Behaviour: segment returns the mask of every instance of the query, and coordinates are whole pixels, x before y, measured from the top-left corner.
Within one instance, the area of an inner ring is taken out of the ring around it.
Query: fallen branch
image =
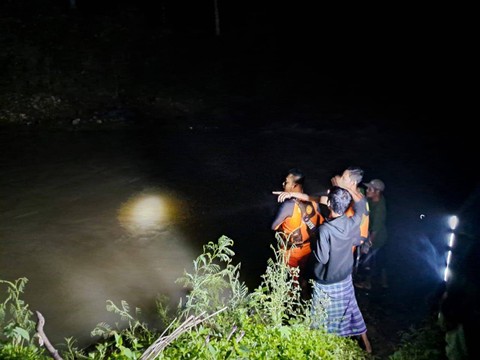
[[[37,328],[36,326],[37,333],[39,337],[40,346],[44,345],[51,355],[55,360],[63,360],[56,349],[53,347],[43,330],[43,328],[45,324],[45,320],[42,314],[38,311],[36,311],[36,312],[38,319]]]
[[[176,319],[171,323],[154,343],[144,352],[140,358],[140,360],[154,360],[163,350],[167,345],[184,333],[193,327],[206,320],[227,309],[227,307],[224,307],[216,312],[204,318],[202,318],[205,313],[204,311],[196,317],[191,316],[186,319],[183,323],[168,336],[163,336],[166,332],[171,326]]]

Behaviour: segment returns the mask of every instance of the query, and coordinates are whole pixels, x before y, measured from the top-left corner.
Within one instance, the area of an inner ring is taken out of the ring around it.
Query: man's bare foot
[[[361,336],[362,339],[364,344],[365,350],[367,353],[371,354],[372,352],[372,348],[369,340],[366,333],[363,333]]]

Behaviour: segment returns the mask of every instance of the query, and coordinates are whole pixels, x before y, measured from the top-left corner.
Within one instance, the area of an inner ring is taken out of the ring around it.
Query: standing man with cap
[[[369,220],[369,242],[371,246],[369,252],[361,258],[362,268],[366,273],[365,281],[357,283],[356,286],[360,288],[370,289],[372,286],[372,278],[375,280],[379,279],[383,289],[388,287],[386,264],[386,252],[385,246],[388,240],[388,236],[386,220],[387,220],[387,210],[386,201],[383,193],[385,189],[385,185],[383,181],[379,179],[374,179],[369,182],[364,184],[366,187],[366,196],[368,201],[370,213]]]

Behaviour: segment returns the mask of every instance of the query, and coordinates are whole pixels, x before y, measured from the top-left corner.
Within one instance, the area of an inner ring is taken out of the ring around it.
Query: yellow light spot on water
[[[139,227],[143,228],[147,228],[155,226],[163,221],[167,219],[166,208],[164,202],[160,198],[156,196],[152,196],[144,199],[139,200],[137,204],[134,206],[132,214],[132,219]]]
[[[122,205],[118,213],[118,220],[122,226],[134,235],[141,235],[147,233],[158,231],[162,231],[173,222],[174,215],[177,211],[173,201],[169,197],[157,192],[150,192],[148,193],[143,193],[132,196],[127,202]]]

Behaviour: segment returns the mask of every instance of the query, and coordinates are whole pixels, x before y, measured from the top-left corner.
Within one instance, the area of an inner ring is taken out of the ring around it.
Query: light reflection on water
[[[132,307],[140,307],[147,316],[147,322],[151,322],[155,317],[148,318],[148,307],[152,306],[157,295],[167,295],[171,300],[170,305],[175,306],[183,292],[179,285],[175,284],[175,280],[182,275],[184,270],[189,268],[195,255],[183,233],[167,222],[163,222],[161,229],[157,228],[139,233],[123,232],[107,221],[105,215],[99,216],[93,213],[91,218],[72,222],[61,220],[65,228],[72,227],[56,232],[57,226],[52,227],[45,233],[38,232],[30,237],[25,234],[24,243],[2,243],[2,278],[12,279],[19,277],[26,277],[30,280],[26,288],[25,297],[32,310],[39,310],[46,318],[46,330],[52,341],[61,342],[64,337],[72,336],[85,344],[91,341],[89,333],[99,321],[105,321],[110,324],[119,323],[119,318],[107,312],[105,307],[107,298],[119,304],[121,300],[126,300]],[[112,225],[112,229],[103,228]],[[79,229],[79,222],[83,228]]]
[[[51,153],[27,152],[17,149],[17,157],[3,161],[4,176],[0,179],[0,204],[2,215],[0,219],[0,278],[11,281],[24,276],[29,280],[22,297],[33,311],[40,311],[46,319],[45,331],[53,344],[63,342],[65,337],[75,337],[81,346],[93,342],[89,332],[100,322],[104,321],[112,325],[121,321],[119,317],[106,311],[106,301],[111,300],[118,304],[123,300],[128,301],[132,310],[139,306],[150,324],[154,319],[154,299],[161,294],[171,298],[171,305],[175,307],[185,291],[174,281],[192,267],[192,261],[198,254],[195,246],[176,221],[177,217],[171,189],[168,196],[158,192],[149,192],[150,186],[138,157],[108,150],[101,156],[93,156],[78,144],[71,149],[65,144],[65,153],[51,148]],[[137,205],[136,217],[124,211],[134,204],[134,199],[144,199],[147,194],[164,196]],[[111,136],[110,141],[122,141]],[[23,145],[13,143],[12,147]],[[64,134],[63,137],[77,136]]]
[[[277,190],[285,170],[295,165],[307,172],[310,190],[322,189],[335,172],[350,164],[365,164],[370,174],[377,174],[389,184],[388,203],[409,211],[415,208],[411,203],[424,202],[412,186],[434,183],[419,170],[430,169],[430,156],[427,164],[412,164],[419,159],[399,150],[396,145],[402,137],[395,132],[393,147],[373,153],[369,144],[379,143],[368,127],[356,126],[351,129],[326,129],[319,122],[320,130],[296,131],[289,126],[283,130],[274,123],[264,131],[198,132],[190,131],[166,135],[158,130],[139,134],[130,132],[54,133],[0,134],[0,277],[7,280],[25,277],[29,279],[25,292],[25,299],[32,309],[43,313],[46,320],[45,331],[54,343],[71,336],[89,343],[91,330],[102,320],[112,325],[119,320],[106,311],[106,300],[129,302],[131,309],[137,306],[143,309],[154,306],[153,299],[159,294],[170,295],[175,306],[183,292],[174,282],[200,253],[200,245],[226,235],[235,241],[235,260],[242,263],[242,276],[256,286],[266,267],[266,258],[272,256],[270,246],[274,240],[270,226],[278,204],[270,191]],[[403,227],[391,232],[390,244],[394,246],[391,262],[391,290],[402,294],[396,299],[406,304],[414,286],[422,291],[438,277],[434,272],[436,255],[429,244],[405,239],[409,232]],[[338,154],[337,143],[347,137],[354,140],[344,154]],[[321,134],[322,141],[317,152],[304,145],[317,143]],[[404,165],[407,161],[414,178],[406,177]],[[387,134],[379,132],[382,142],[388,143]],[[400,218],[398,211],[390,211],[393,220]],[[157,200],[145,200],[150,195],[156,196]],[[138,205],[139,216],[132,216]]]
[[[139,194],[135,194],[121,206],[118,212],[118,220],[121,226],[129,232],[133,236],[141,236],[164,231],[173,222],[178,211],[176,207],[175,200],[163,194],[158,190],[150,189]]]

